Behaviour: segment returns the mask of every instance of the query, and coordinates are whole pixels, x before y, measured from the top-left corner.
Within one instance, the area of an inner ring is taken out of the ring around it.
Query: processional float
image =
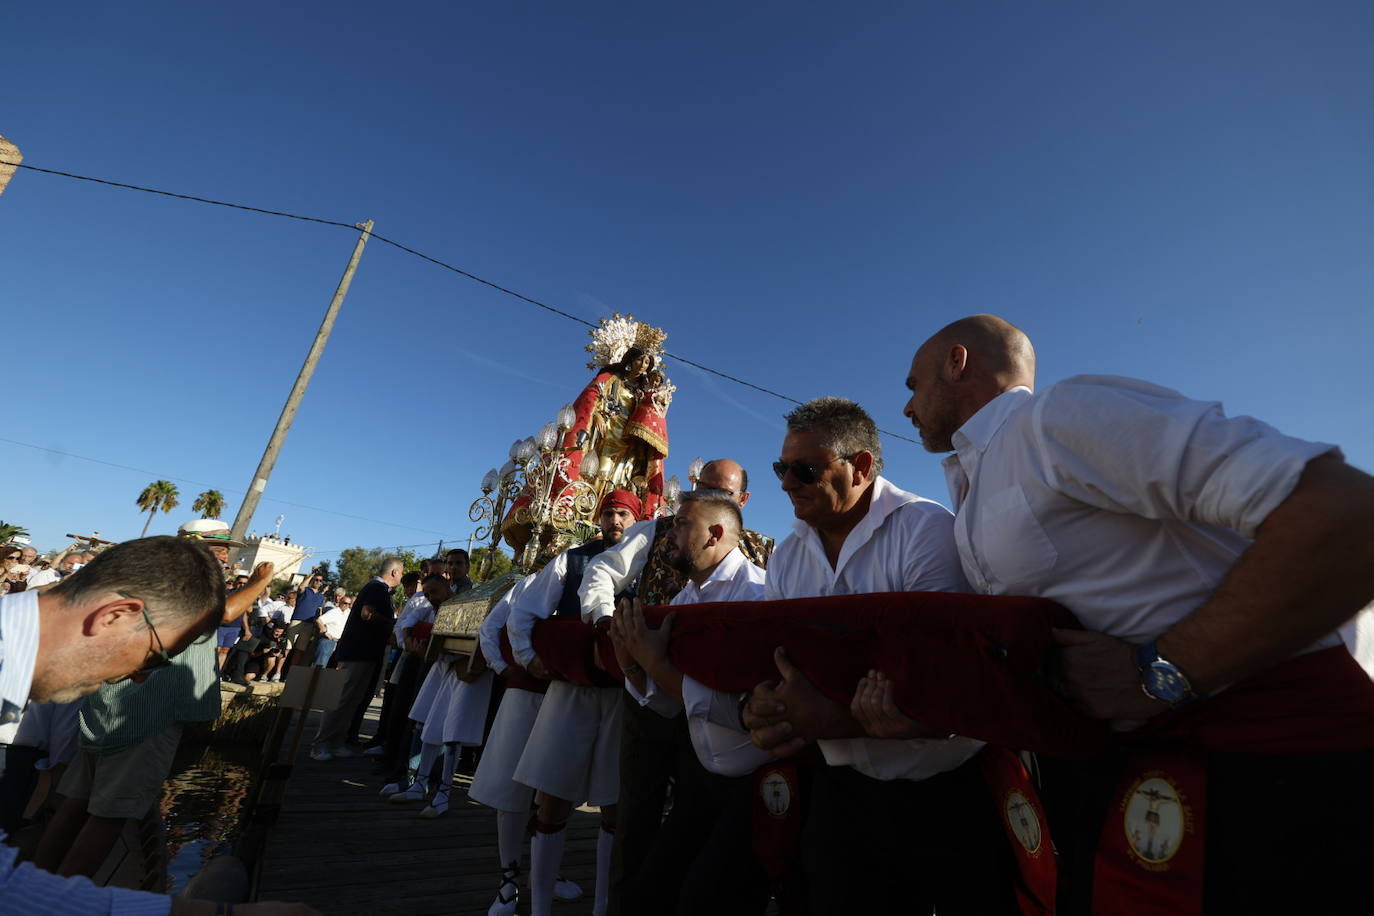
[[[504,466],[487,471],[480,482],[481,495],[470,505],[469,518],[478,525],[474,540],[488,542],[476,578],[487,579],[493,557],[502,540],[514,551],[513,569],[447,601],[437,611],[427,656],[455,655],[455,664],[469,666],[476,652],[478,630],[490,610],[516,582],[568,548],[574,547],[599,534],[598,509],[604,494],[616,489],[630,489],[641,498],[644,519],[672,512],[682,489],[676,476],[664,479],[663,470],[668,451],[666,416],[675,388],[662,371],[662,347],[667,335],[661,330],[617,313],[589,332],[593,341],[584,348],[593,356],[586,366],[596,373],[574,402],[565,405],[535,435],[512,442]]]

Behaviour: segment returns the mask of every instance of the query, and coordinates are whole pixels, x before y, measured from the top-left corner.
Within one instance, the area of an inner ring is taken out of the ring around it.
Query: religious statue
[[[654,518],[664,505],[663,463],[668,453],[666,414],[675,389],[659,367],[665,332],[618,313],[590,332],[593,342],[585,348],[594,356],[588,366],[597,372],[570,407],[561,412],[558,420],[541,430],[536,449],[526,458],[524,486],[501,526],[506,541],[520,556],[538,527],[542,551],[548,556],[581,539],[596,525],[595,512],[603,494],[617,488],[630,489],[641,498],[644,518]]]

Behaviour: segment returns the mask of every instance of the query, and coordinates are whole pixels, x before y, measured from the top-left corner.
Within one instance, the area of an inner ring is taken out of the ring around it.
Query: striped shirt
[[[18,849],[6,844],[5,832],[0,829],[0,913],[24,914],[28,916],[168,916],[171,897],[124,889],[98,887],[85,877],[62,878],[38,869],[29,862],[15,867]],[[30,691],[38,646],[38,594],[31,591],[0,597],[0,705],[0,716],[22,709]]]
[[[98,754],[112,754],[128,749],[159,733],[174,723],[214,721],[220,715],[221,703],[215,645],[215,633],[211,632],[200,637],[184,651],[173,657],[170,665],[153,671],[143,683],[126,681],[113,685],[106,685],[84,699],[80,714],[81,749]]]

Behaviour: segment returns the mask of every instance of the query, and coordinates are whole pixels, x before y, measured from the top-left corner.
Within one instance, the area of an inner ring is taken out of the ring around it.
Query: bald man
[[[1035,351],[1024,332],[996,315],[975,315],[947,325],[917,349],[905,383],[912,394],[905,410],[929,451],[956,453],[943,461],[956,511],[955,534],[963,570],[976,592],[1050,597],[1076,613],[1086,632],[1058,631],[1062,689],[1084,712],[1111,721],[1123,740],[1106,758],[1083,767],[1048,762],[1045,799],[1061,857],[1060,913],[1123,912],[1148,893],[1175,909],[1215,912],[1341,912],[1368,902],[1364,870],[1374,854],[1374,797],[1361,788],[1374,764],[1374,686],[1343,649],[1335,630],[1374,597],[1374,479],[1346,464],[1335,446],[1290,438],[1249,417],[1226,417],[1218,403],[1195,401],[1147,382],[1109,376],[1077,376],[1034,394]],[[1285,844],[1281,868],[1255,850],[1256,837],[1299,837],[1301,844]],[[871,728],[898,737],[900,726],[873,708]],[[1154,758],[1139,755],[1143,735],[1151,736]],[[1170,831],[1168,818],[1182,819],[1188,830]]]

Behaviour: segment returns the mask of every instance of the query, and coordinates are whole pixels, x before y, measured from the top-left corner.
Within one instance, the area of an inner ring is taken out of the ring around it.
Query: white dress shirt
[[[317,619],[318,626],[322,628],[324,638],[336,641],[340,638],[347,619],[347,614],[340,608],[327,599],[320,609]]]
[[[790,599],[845,594],[922,591],[961,592],[968,591],[952,536],[953,515],[939,503],[903,491],[879,475],[874,482],[867,514],[847,536],[835,565],[832,569],[816,530],[798,520],[791,535],[777,547],[768,565],[764,600]],[[829,765],[847,765],[875,779],[922,779],[957,768],[977,753],[983,742],[957,736],[950,739],[826,739],[817,742]]]
[[[563,585],[567,572],[567,555],[566,550],[550,561],[512,602],[506,627],[514,660],[526,669],[535,656],[532,644],[532,629],[537,622],[551,617],[562,596]]]
[[[722,559],[700,587],[689,579],[684,586],[670,602],[670,606],[676,606],[712,602],[755,601],[763,598],[765,575],[764,570],[748,560],[737,546]],[[662,692],[652,678],[646,674],[644,692],[640,692],[629,679],[624,680],[626,689],[641,706],[647,706],[667,718],[672,718],[684,709],[683,702]],[[684,692],[689,681],[696,692],[701,695],[697,702],[698,712],[703,715],[713,705],[711,699],[716,693],[683,674]],[[737,724],[737,705],[733,699],[727,702],[731,715],[726,723]]]
[[[45,569],[35,570],[27,577],[27,585],[29,589],[33,589],[56,582],[61,578],[57,571],[50,567]]]
[[[523,592],[534,577],[532,575],[521,578],[512,587],[492,608],[483,621],[478,633],[478,642],[489,667],[498,674],[504,672],[508,666],[501,652],[500,645],[500,632],[508,621],[512,604]]]
[[[633,584],[643,570],[653,544],[657,520],[647,520],[635,524],[626,530],[620,542],[591,559],[587,565],[579,591],[584,622],[595,624],[601,619],[613,616],[615,612],[615,597]]]
[[[1088,628],[1139,644],[1157,637],[1206,601],[1247,546],[1257,527],[1292,490],[1308,461],[1335,447],[1291,438],[1250,417],[1226,418],[1219,403],[1192,401],[1173,391],[1131,378],[1079,375],[1033,395],[1026,387],[1008,390],[983,407],[952,436],[956,453],[943,461],[956,512],[955,536],[964,571],[977,592],[1048,597],[1066,606]],[[1340,644],[1333,632],[1312,648]]]
[[[39,642],[39,614],[38,593],[24,591],[0,597],[0,746],[13,743],[29,697]]]

